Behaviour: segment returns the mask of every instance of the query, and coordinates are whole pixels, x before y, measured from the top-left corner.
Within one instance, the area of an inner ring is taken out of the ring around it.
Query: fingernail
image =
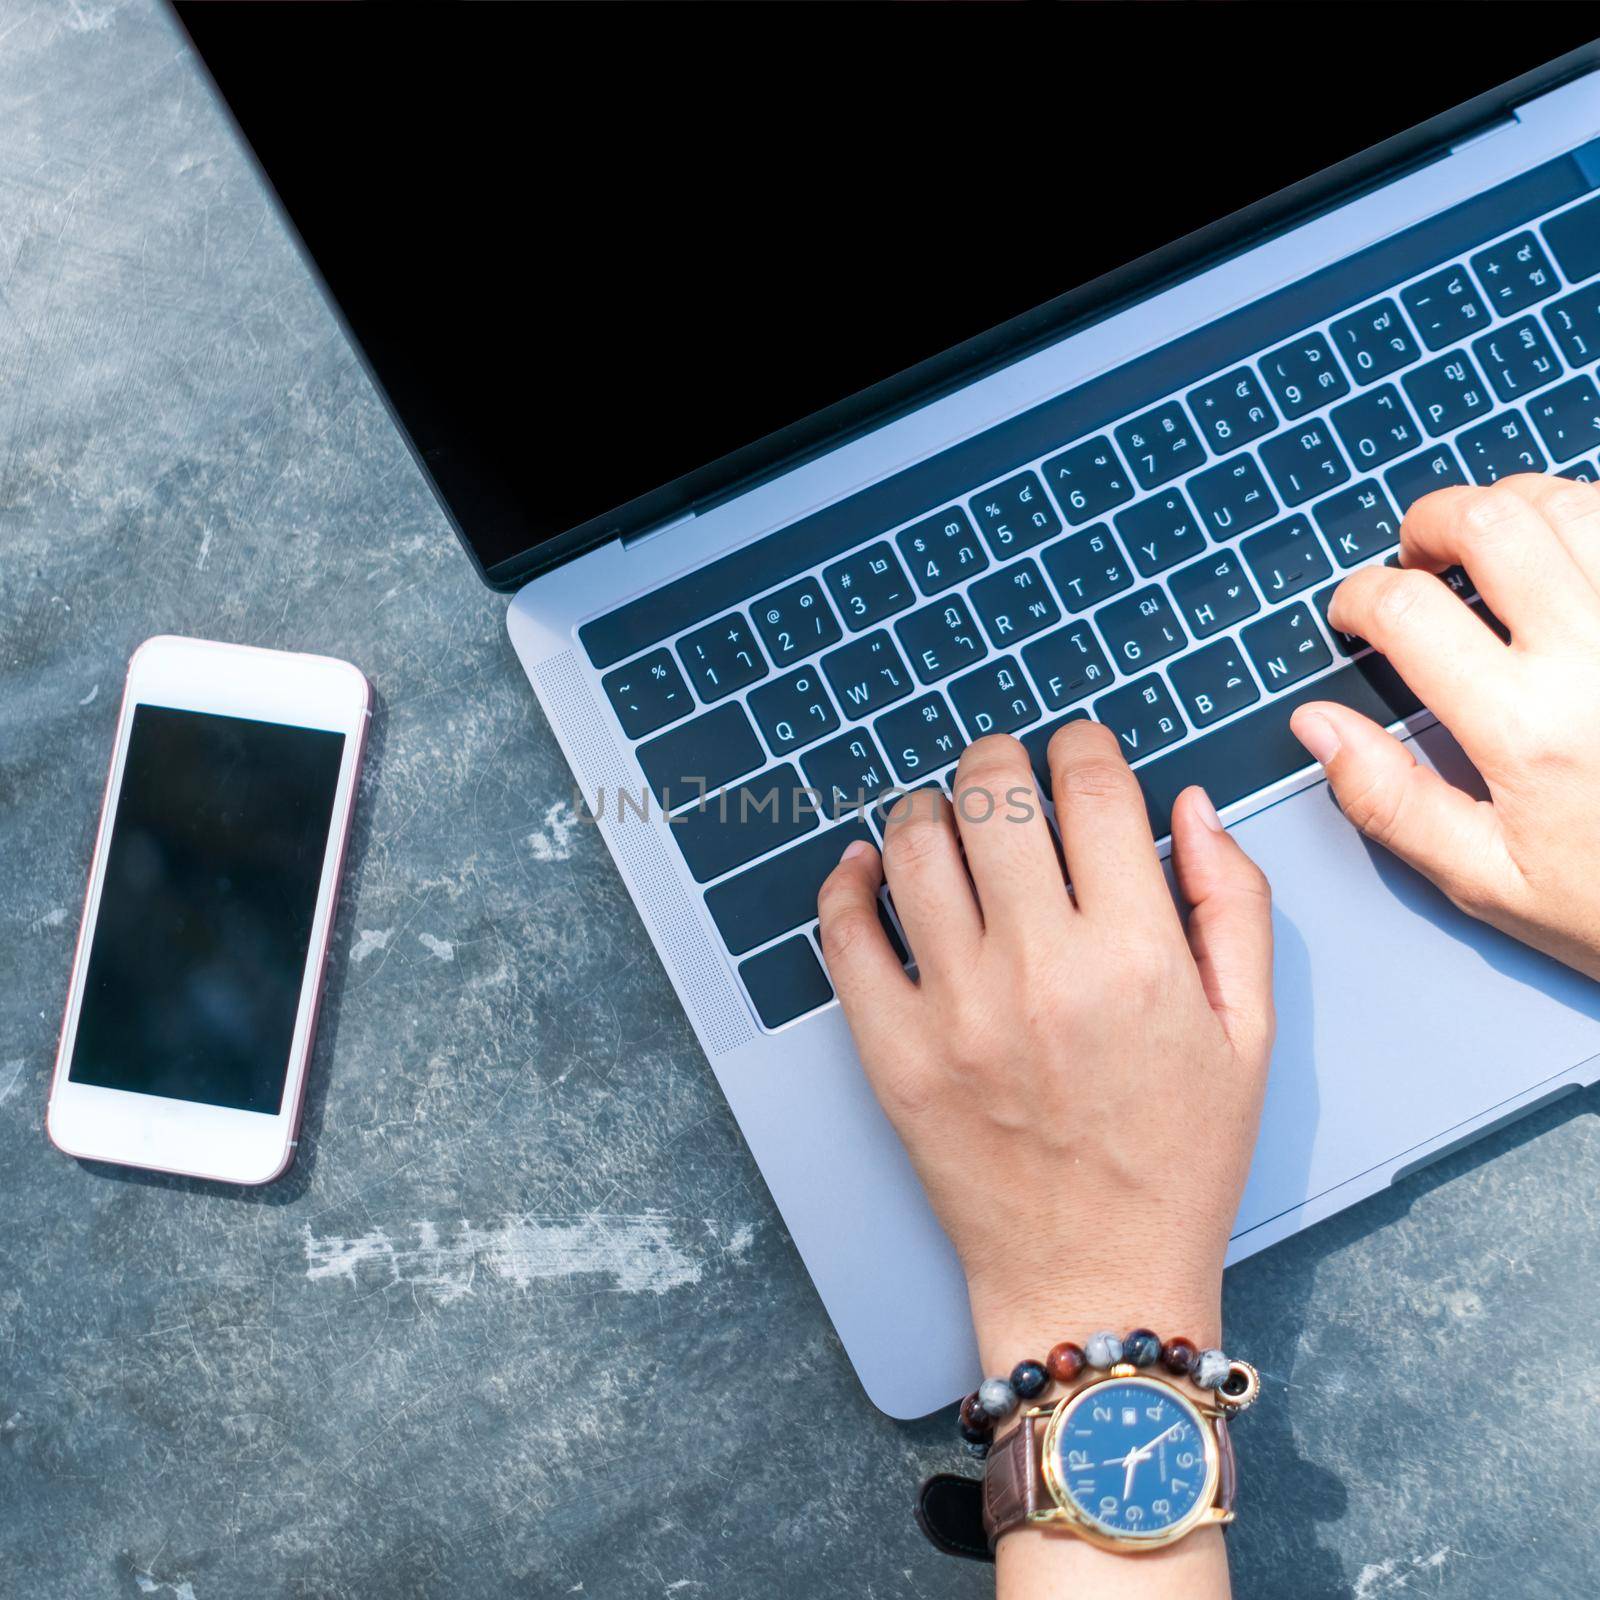
[[[1340,741],[1333,725],[1325,716],[1314,712],[1303,712],[1291,720],[1291,731],[1317,761],[1325,766],[1337,756],[1340,748]]]
[[[873,847],[865,841],[858,839],[850,843],[842,853],[841,862],[858,858],[870,852]]]
[[[1195,788],[1190,804],[1192,809],[1199,820],[1212,831],[1220,834],[1223,830],[1222,823],[1214,806],[1203,788]]]

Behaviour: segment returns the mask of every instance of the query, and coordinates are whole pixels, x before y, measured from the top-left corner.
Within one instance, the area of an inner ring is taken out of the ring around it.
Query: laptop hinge
[[[694,519],[698,513],[696,509],[692,508],[672,518],[652,525],[645,529],[629,534],[622,535],[621,542],[625,548],[632,549],[653,539]]]

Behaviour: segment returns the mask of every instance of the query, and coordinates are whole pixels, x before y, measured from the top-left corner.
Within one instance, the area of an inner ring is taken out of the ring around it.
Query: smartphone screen
[[[141,703],[134,709],[68,1077],[74,1082],[273,1115],[280,1112],[346,734]]]

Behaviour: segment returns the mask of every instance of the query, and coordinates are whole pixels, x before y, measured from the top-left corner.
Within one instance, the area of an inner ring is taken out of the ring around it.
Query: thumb
[[[1224,831],[1205,792],[1197,787],[1184,791],[1174,806],[1172,826],[1174,870],[1180,892],[1190,907],[1186,933],[1208,1000],[1239,1057],[1265,1064],[1273,1034],[1271,896],[1266,877],[1229,833]]]
[[[1290,731],[1323,766],[1329,784],[1345,816],[1364,834],[1413,866],[1465,910],[1501,899],[1514,870],[1492,803],[1474,799],[1416,760],[1410,748],[1363,715],[1337,703],[1312,702],[1295,711]]]
[[[852,843],[821,887],[818,900],[819,938],[825,962],[847,1019],[859,1044],[886,1026],[893,1028],[895,1019],[914,987],[890,944],[879,917],[878,891],[884,879],[879,852],[864,842]]]

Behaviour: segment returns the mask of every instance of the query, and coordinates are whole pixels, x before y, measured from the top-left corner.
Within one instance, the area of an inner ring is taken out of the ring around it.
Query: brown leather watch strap
[[[1042,1442],[1049,1415],[1024,1415],[1019,1425],[992,1449],[986,1464],[983,1485],[983,1524],[992,1551],[1003,1534],[1024,1523],[1030,1514],[1050,1508],[1054,1505],[1042,1476]],[[1215,1503],[1222,1510],[1233,1510],[1237,1481],[1237,1465],[1226,1418],[1217,1416],[1213,1421],[1219,1456],[1219,1475]]]

